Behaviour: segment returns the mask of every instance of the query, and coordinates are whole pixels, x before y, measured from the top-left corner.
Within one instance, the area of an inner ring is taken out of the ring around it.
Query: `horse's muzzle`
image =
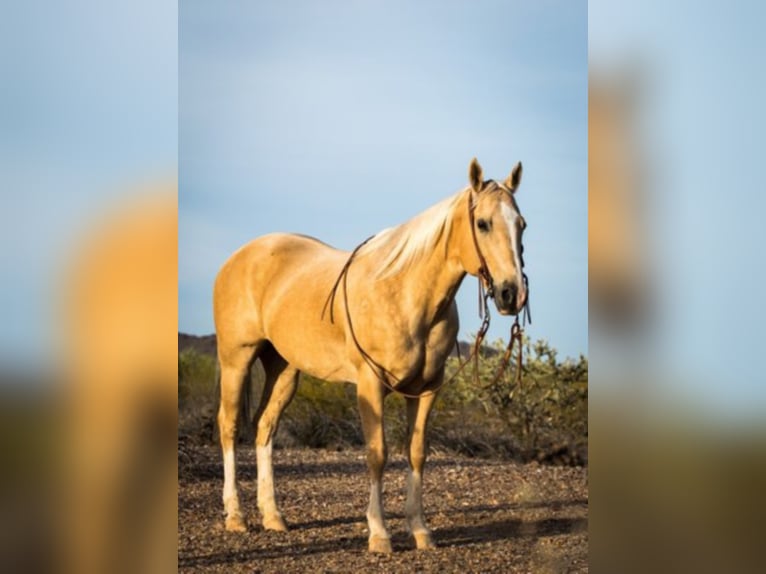
[[[520,288],[516,282],[505,281],[496,288],[495,295],[495,303],[500,314],[505,315],[517,315],[521,310],[526,302],[527,296],[527,291],[525,287]]]

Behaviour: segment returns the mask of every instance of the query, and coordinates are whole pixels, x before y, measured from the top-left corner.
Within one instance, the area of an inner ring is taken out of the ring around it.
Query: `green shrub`
[[[178,360],[179,364],[178,371],[178,391],[179,403],[191,399],[202,399],[206,400],[213,395],[216,389],[216,361],[212,356],[200,353],[192,349],[187,349],[179,353]]]

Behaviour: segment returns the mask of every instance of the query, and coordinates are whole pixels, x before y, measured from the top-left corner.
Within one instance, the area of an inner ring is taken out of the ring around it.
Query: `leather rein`
[[[388,381],[387,376],[396,382],[401,382],[397,377],[366,352],[358,340],[352,322],[348,304],[347,281],[348,271],[355,257],[362,247],[375,237],[374,235],[367,238],[351,252],[334,284],[322,310],[322,320],[329,306],[331,324],[334,323],[334,304],[338,288],[342,286],[345,312],[350,334],[359,353],[381,382],[388,390],[408,398],[418,398],[434,394],[445,384],[454,380],[467,364],[474,360],[474,380],[479,386],[479,358],[481,345],[490,326],[490,314],[488,304],[488,299],[495,296],[495,285],[484,256],[479,246],[475,228],[474,204],[474,191],[472,191],[468,203],[468,213],[474,246],[480,263],[478,271],[479,297],[479,313],[482,323],[477,333],[471,353],[464,362],[460,356],[460,343],[456,339],[456,348],[460,365],[448,380],[443,379],[437,387],[416,395],[406,393],[398,389]],[[499,369],[489,386],[495,386],[504,374],[511,357],[514,345],[518,344],[516,371],[514,384],[518,386],[522,381],[523,328],[519,323],[519,314],[523,314],[523,324],[532,323],[529,302],[528,276],[523,271],[524,264],[522,256],[521,261],[523,279],[527,294],[524,306],[516,316],[510,332],[509,342],[503,355]]]

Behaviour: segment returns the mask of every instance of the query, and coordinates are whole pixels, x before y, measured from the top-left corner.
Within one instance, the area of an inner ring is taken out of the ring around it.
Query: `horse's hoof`
[[[240,514],[233,514],[226,517],[225,526],[225,530],[232,532],[246,532],[247,528],[246,524],[243,518]]]
[[[287,532],[288,529],[283,519],[279,514],[275,516],[265,517],[263,520],[263,525],[264,529],[276,531],[281,532]]]
[[[433,541],[429,532],[420,532],[413,535],[415,539],[417,549],[422,550],[434,549],[436,546]]]
[[[369,540],[369,552],[386,553],[392,553],[392,548],[391,543],[389,538],[375,537],[371,537]]]

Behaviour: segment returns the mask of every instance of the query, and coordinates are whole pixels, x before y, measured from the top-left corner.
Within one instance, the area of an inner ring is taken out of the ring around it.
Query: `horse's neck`
[[[414,260],[405,270],[392,276],[379,279],[381,288],[396,295],[396,299],[406,308],[401,310],[409,315],[421,315],[425,322],[432,322],[438,314],[448,308],[458,289],[466,272],[456,251],[458,247],[454,239],[461,231],[456,228],[463,218],[454,219],[449,232],[443,233],[433,248]],[[453,207],[452,218],[463,209],[468,209],[462,197]],[[369,261],[373,267],[377,258],[373,257]]]

